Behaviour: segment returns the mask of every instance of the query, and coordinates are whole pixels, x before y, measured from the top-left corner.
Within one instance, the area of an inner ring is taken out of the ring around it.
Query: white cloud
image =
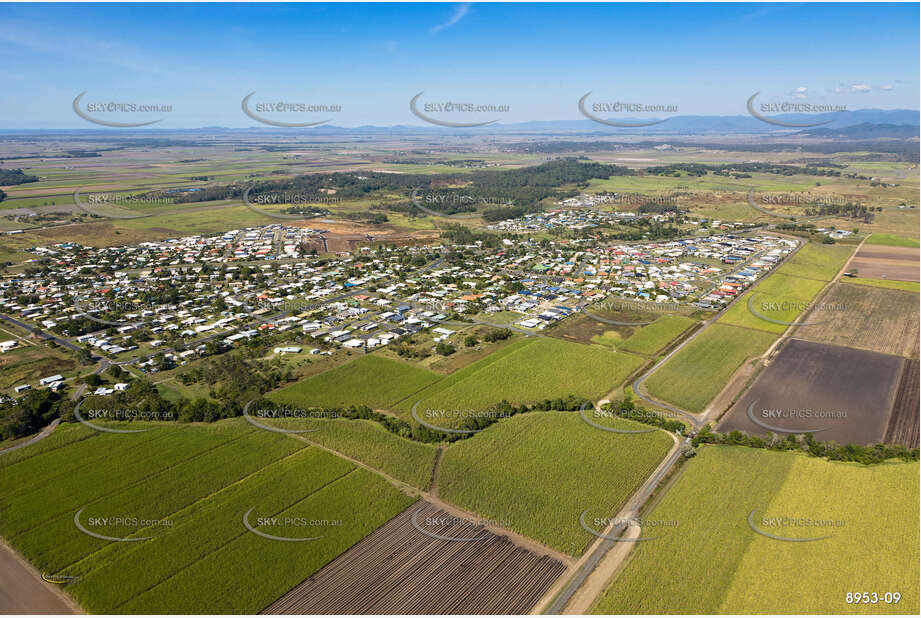
[[[852,84],[848,86],[841,82],[834,90],[835,93],[866,93],[871,91],[872,89],[869,85],[865,84]]]
[[[889,84],[884,85],[880,86],[880,90],[887,91],[889,91],[893,90],[893,85]]]
[[[448,27],[455,25],[460,21],[468,14],[470,7],[470,3],[464,3],[456,6],[453,14],[447,22],[437,25],[431,28],[431,33],[436,33]]]

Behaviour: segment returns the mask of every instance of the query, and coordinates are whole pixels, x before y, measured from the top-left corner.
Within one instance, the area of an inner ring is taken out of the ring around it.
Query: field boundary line
[[[112,610],[116,610],[132,600],[137,598],[178,575],[189,568],[244,536],[248,532],[244,527],[244,530],[231,538],[226,542],[203,554],[167,576],[115,606]],[[332,479],[326,483],[275,512],[270,515],[275,516],[286,510],[291,508],[334,483],[346,477],[356,471],[358,468],[352,468],[339,476]],[[113,611],[109,614],[114,614],[117,612]]]
[[[143,484],[179,466],[184,465],[210,453],[221,447],[243,438],[243,437],[257,430],[255,428],[251,431],[247,431],[237,437],[226,441],[186,458],[182,459],[151,474],[142,479],[98,496],[85,504],[87,506],[94,504],[101,500],[114,496]],[[18,532],[12,537],[18,537],[31,531],[38,527],[62,518],[61,517],[70,517],[70,509],[60,512],[46,519],[27,529]]]
[[[291,453],[280,458],[272,461],[258,469],[219,488],[187,505],[184,506],[173,512],[160,518],[162,519],[171,518],[183,513],[193,508],[204,501],[211,499],[220,494],[238,485],[246,482],[268,468],[300,454],[310,448],[310,445],[306,445]],[[69,568],[76,567],[82,562],[90,558],[111,545],[103,545],[92,552],[61,568]],[[152,528],[156,528],[156,526],[150,526],[136,530],[125,538],[130,538]],[[91,568],[86,574],[92,573],[97,568]]]
[[[579,590],[586,586],[609,551],[618,541],[599,537],[545,594],[531,610],[530,614],[562,614]],[[681,440],[674,434],[666,432],[673,440],[673,445],[647,478],[627,500],[602,533],[606,538],[616,531],[627,527],[625,523],[639,511],[671,468],[682,454],[682,447],[688,440]],[[605,577],[606,583],[608,578],[602,572],[595,577]]]

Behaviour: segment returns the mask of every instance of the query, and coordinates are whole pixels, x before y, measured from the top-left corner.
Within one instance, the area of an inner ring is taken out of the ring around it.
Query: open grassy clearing
[[[866,239],[865,243],[871,245],[897,246],[910,247],[921,247],[921,242],[917,239],[900,236],[892,234],[878,233],[873,233]]]
[[[69,374],[78,368],[75,360],[62,351],[54,350],[43,344],[29,345],[20,342],[18,347],[0,356],[0,390],[12,389],[16,386],[26,383],[35,383],[41,378],[57,374]],[[0,332],[0,337],[6,334]]]
[[[738,447],[703,446],[647,518],[650,522],[678,522],[675,526],[656,527],[656,540],[636,544],[625,567],[595,604],[594,613],[728,613],[816,613],[918,613],[918,463],[896,463],[871,466],[827,461],[802,455]],[[897,605],[848,605],[844,594],[858,591],[901,591],[903,600]],[[825,528],[766,525],[762,519],[782,517],[843,521],[845,525]],[[823,541],[783,542],[759,535],[748,526],[747,517],[753,510],[758,528],[772,534],[796,538],[832,535]]]
[[[253,428],[240,418],[208,425],[161,425],[141,434],[100,434],[81,426],[65,427],[53,448],[41,442],[16,452],[18,460],[4,466],[0,520],[3,536],[42,572],[74,575],[78,578],[67,589],[91,613],[131,613],[198,612],[255,613],[406,507],[412,500],[376,475],[297,439]],[[242,523],[243,513],[252,508],[251,523],[264,532],[281,536],[323,536],[304,551],[304,543],[272,541],[247,532]],[[317,527],[261,525],[257,518],[277,515],[324,520]],[[73,517],[82,507],[81,524],[91,531],[108,536],[151,539],[127,543],[99,540],[77,530]],[[140,518],[162,522],[150,525],[95,520],[104,517]],[[132,423],[131,428],[145,428],[149,425]],[[286,569],[271,568],[283,563]]]
[[[578,412],[531,412],[505,419],[470,438],[456,443],[446,450],[439,468],[438,491],[441,497],[570,555],[579,555],[595,537],[584,531],[579,524],[579,515],[587,509],[596,516],[612,516],[658,464],[674,442],[663,431],[635,434],[612,433],[590,426],[581,419]],[[624,429],[649,429],[644,425],[619,419],[595,418],[589,409],[586,413],[594,422]]]
[[[798,321],[801,315],[809,308],[809,304],[815,296],[825,285],[822,281],[794,276],[788,276],[777,272],[770,275],[754,288],[748,291],[719,318],[718,322],[781,334],[788,328],[790,322]],[[751,310],[748,306],[751,298]],[[768,320],[777,320],[780,324]]]
[[[854,246],[837,244],[829,245],[814,243],[808,243],[793,256],[777,269],[776,273],[814,279],[826,282],[832,280],[844,265],[854,251]]]
[[[595,399],[600,398],[623,381],[643,363],[640,358],[629,354],[613,352],[597,346],[589,346],[548,338],[534,338],[520,341],[443,379],[400,403],[397,409],[408,414],[414,403],[419,402],[419,415],[426,409],[445,410],[482,410],[503,400],[518,404],[574,395]]]
[[[292,384],[272,393],[268,398],[279,403],[302,407],[323,406],[366,405],[375,409],[384,409],[438,381],[440,376],[433,372],[418,368],[404,362],[392,360],[375,355],[366,355],[302,381]]]
[[[663,316],[650,325],[641,328],[621,344],[620,348],[627,351],[650,355],[654,355],[696,323],[693,319],[682,316]]]
[[[710,326],[649,377],[644,383],[645,389],[653,396],[692,412],[699,414],[727,383],[734,372],[746,359],[762,354],[777,337],[770,333],[716,323]]]

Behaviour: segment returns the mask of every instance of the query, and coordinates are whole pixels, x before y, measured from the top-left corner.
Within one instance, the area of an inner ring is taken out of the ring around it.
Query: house
[[[284,347],[278,347],[274,348],[274,354],[300,353],[302,348],[298,346],[286,346]]]
[[[63,381],[63,376],[57,374],[52,376],[40,379],[39,382],[41,386],[46,386],[54,382]]]
[[[31,390],[31,385],[29,384],[24,384],[14,388],[14,390],[17,394],[27,390]]]
[[[0,342],[0,352],[6,352],[11,350],[16,347],[17,343],[15,340],[7,340],[9,341]]]

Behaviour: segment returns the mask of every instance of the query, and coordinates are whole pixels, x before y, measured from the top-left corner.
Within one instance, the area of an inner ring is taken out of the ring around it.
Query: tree
[[[477,345],[478,341],[476,337],[472,335],[467,335],[465,338],[464,343],[466,347],[473,347]]]

